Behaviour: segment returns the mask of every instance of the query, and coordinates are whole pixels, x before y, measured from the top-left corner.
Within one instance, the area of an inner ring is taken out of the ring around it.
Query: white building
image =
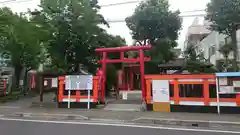
[[[215,31],[212,31],[208,30],[208,26],[209,27],[211,23],[207,22],[209,21],[204,21],[202,25],[200,24],[199,23],[198,19],[196,18],[193,23],[189,28],[186,38],[185,47],[184,45],[185,49],[189,43],[193,45],[195,45],[195,49],[197,53],[202,53],[204,54],[204,58],[210,60],[211,63],[215,65],[217,65],[217,61],[220,60],[224,59],[223,55],[219,52],[219,50],[225,43],[229,43],[231,42],[231,38],[229,36],[221,34]],[[237,40],[239,51],[240,49],[240,29],[237,33]],[[233,54],[231,52],[229,55],[229,59],[231,59],[233,58]],[[239,60],[240,60],[239,56],[238,59]]]
[[[188,32],[187,30],[186,38],[184,46],[184,49],[186,49],[189,44],[194,45],[200,44],[198,43],[212,32],[207,29],[209,25],[209,22],[205,21],[201,22],[200,23],[198,18],[195,18],[195,19],[192,24],[188,27]]]
[[[219,51],[220,48],[227,43],[229,43],[231,42],[231,38],[229,36],[222,34],[217,33],[219,32],[213,31],[212,30],[211,34],[210,34],[201,41],[198,45],[199,46],[203,49],[203,51],[205,59],[210,59],[210,62],[215,65],[216,65],[218,60],[224,59],[224,57]],[[240,30],[238,30],[237,33],[237,39],[238,49],[240,53]],[[229,59],[231,59],[233,58],[233,54],[232,51],[229,55]],[[239,57],[238,55],[238,59],[239,61]]]

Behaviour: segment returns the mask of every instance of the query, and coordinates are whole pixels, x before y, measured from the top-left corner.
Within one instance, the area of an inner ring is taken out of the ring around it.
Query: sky
[[[210,0],[169,0],[169,2],[171,6],[171,10],[175,10],[179,9],[182,13],[183,17],[182,28],[180,32],[179,38],[178,40],[179,48],[182,48],[184,43],[188,27],[192,24],[193,20],[197,17],[186,17],[186,15],[190,15],[203,14],[204,12],[205,11],[187,12],[186,11],[200,10],[205,9],[206,5]],[[133,14],[134,10],[139,3],[133,3],[131,4],[120,5],[116,6],[104,7],[101,8],[100,13],[104,16],[106,20],[123,20],[127,17]],[[32,10],[38,7],[40,0],[15,0],[15,2],[3,3],[1,3],[1,2],[8,1],[10,0],[0,0],[0,3],[0,7],[7,6],[11,8],[14,12],[24,12],[28,10],[26,9],[30,9]],[[128,45],[132,45],[133,41],[131,37],[130,32],[128,28],[125,23],[126,22],[122,22],[118,23],[110,23],[110,28],[106,28],[106,30],[110,33],[114,35],[119,35],[122,37],[126,39]],[[134,0],[97,0],[99,1],[99,5],[106,5],[114,3],[118,3],[132,1]],[[203,20],[203,16],[198,16],[199,20]]]

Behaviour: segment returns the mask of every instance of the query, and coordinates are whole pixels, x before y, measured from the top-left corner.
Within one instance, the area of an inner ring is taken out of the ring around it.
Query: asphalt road
[[[45,122],[37,123],[39,122],[20,121],[16,121],[0,120],[0,131],[2,135],[203,135],[201,134],[208,135],[233,135],[230,133],[221,133],[213,132],[191,131],[186,131],[159,129],[142,128],[136,127],[123,127],[119,126],[99,125],[84,125],[80,124],[52,123]]]

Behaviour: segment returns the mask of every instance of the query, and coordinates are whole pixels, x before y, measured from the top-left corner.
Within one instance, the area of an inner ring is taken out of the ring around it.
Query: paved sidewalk
[[[6,103],[0,104],[0,106],[10,106],[15,107],[28,108],[32,106],[33,106],[33,104],[39,103],[40,97],[38,96],[34,96],[36,97],[23,97],[23,99],[20,99],[15,101],[11,101]],[[51,104],[49,103],[53,103],[52,101],[53,97],[53,93],[46,93],[43,95],[43,99],[44,103]]]
[[[82,115],[86,117],[95,119],[96,118],[106,119],[127,120],[132,120],[141,118],[150,119],[174,119],[189,120],[210,121],[215,121],[236,122],[240,122],[240,114],[220,114],[222,115],[215,114],[195,113],[169,113],[149,112],[141,112],[121,111],[111,111],[94,109],[90,110],[82,109],[51,109],[37,108],[39,109],[33,108],[28,108],[30,109],[22,108],[13,108],[15,112],[22,113],[38,113],[59,114],[80,115]],[[7,109],[11,111],[12,108]],[[1,109],[0,112],[1,114]]]
[[[134,112],[114,111],[98,110],[74,109],[45,109],[41,108],[37,109],[33,108],[25,109],[27,108],[15,108],[0,106],[0,113],[2,116],[11,117],[36,117],[41,118],[39,117],[45,118],[45,117],[49,118],[58,119],[71,119],[98,120],[112,120],[130,122],[144,123],[161,124],[179,125],[183,124],[183,125],[187,123],[193,126],[196,125],[207,124],[211,123],[218,124],[234,124],[239,126],[240,129],[240,115],[234,114],[236,115],[232,115],[222,114],[221,115],[215,114],[211,114],[189,113],[169,113],[147,112]]]

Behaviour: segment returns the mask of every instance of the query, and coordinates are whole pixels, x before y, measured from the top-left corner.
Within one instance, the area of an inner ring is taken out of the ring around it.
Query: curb
[[[236,122],[220,121],[210,121],[194,120],[190,120],[172,119],[168,119],[150,118],[141,117],[133,120],[132,121],[132,122],[139,123],[155,124],[160,125],[173,125],[182,126],[186,126],[191,127],[189,126],[196,127],[213,128],[240,128],[240,122]]]
[[[57,114],[41,113],[26,113],[16,112],[18,113],[13,113],[5,115],[3,116],[9,117],[13,117],[28,118],[41,118],[48,119],[63,120],[89,120],[89,118],[81,115],[65,114]]]
[[[240,122],[217,121],[212,121],[192,120],[172,119],[161,119],[157,118],[141,117],[136,119],[130,120],[111,119],[91,118],[82,115],[66,114],[59,114],[39,113],[29,113],[15,112],[17,113],[4,114],[6,115],[1,115],[1,117],[6,117],[25,118],[33,118],[42,119],[61,120],[80,120],[97,121],[115,123],[130,123],[149,124],[162,125],[166,125],[183,126],[192,127],[213,128],[235,128],[239,129],[240,127]]]

